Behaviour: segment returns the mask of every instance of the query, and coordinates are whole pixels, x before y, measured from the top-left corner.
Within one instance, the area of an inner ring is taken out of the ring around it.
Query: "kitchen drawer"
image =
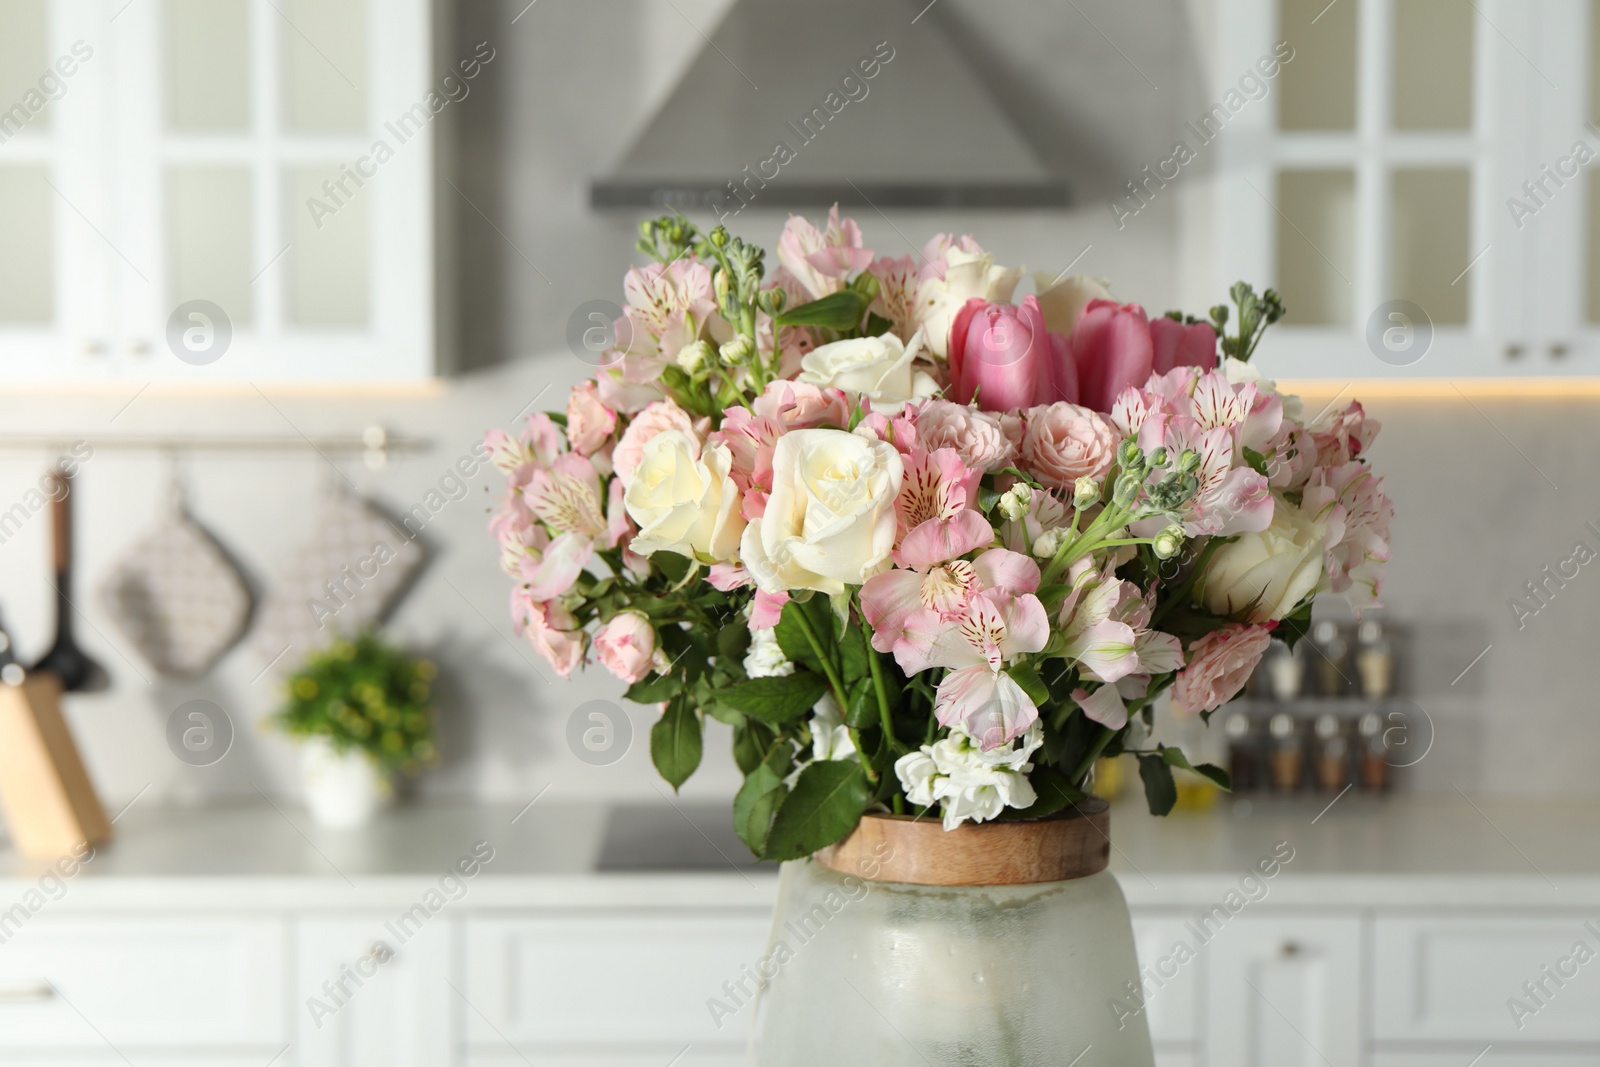
[[[1455,919],[1380,917],[1375,926],[1374,1036],[1378,1040],[1443,1040],[1482,1045],[1506,1042],[1600,1042],[1600,938],[1585,927],[1583,916],[1524,919],[1507,916],[1466,917]],[[1522,987],[1527,982],[1544,982],[1550,993],[1541,1007]],[[1569,961],[1581,941],[1595,957],[1581,966]],[[1508,1002],[1515,998],[1537,1012],[1514,1019]],[[1546,976],[1546,966],[1564,985]],[[1576,972],[1562,978],[1560,969]]]
[[[465,994],[473,1009],[466,1014],[469,1042],[493,1051],[508,1038],[525,1052],[541,1047],[596,1046],[614,1048],[643,1044],[680,1048],[741,1048],[748,1034],[754,1005],[746,1005],[717,1025],[707,1004],[712,998],[727,999],[722,986],[755,968],[764,953],[771,917],[764,911],[654,913],[648,916],[583,914],[511,919],[469,919],[466,938]]]
[[[1152,1039],[1156,1044],[1192,1042],[1197,1034],[1198,992],[1205,963],[1203,947],[1191,957],[1183,951],[1173,952],[1180,944],[1193,951],[1198,939],[1186,928],[1183,918],[1154,915],[1134,915],[1133,925],[1140,967],[1146,995],[1145,1009]]]
[[[275,1053],[287,1043],[284,1019],[285,925],[266,918],[205,919],[54,920],[37,918],[13,934],[0,949],[0,1048],[78,1048],[98,1054],[125,1046],[197,1047],[262,1046]],[[0,1062],[12,1063],[9,1053]]]

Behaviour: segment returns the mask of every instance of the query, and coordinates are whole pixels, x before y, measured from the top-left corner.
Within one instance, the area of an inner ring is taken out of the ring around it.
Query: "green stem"
[[[845,714],[848,706],[842,680],[833,662],[824,655],[820,639],[805,612],[796,610],[795,616],[828,680],[841,715]],[[852,741],[856,748],[859,761],[863,766],[870,781],[875,785],[879,782],[879,775],[868,759],[857,732],[854,728],[848,728]]]
[[[1101,754],[1115,736],[1117,732],[1101,725],[1097,738],[1071,775],[1069,781],[1073,787],[1081,789],[1094,762]]]
[[[880,721],[892,755],[898,747],[894,732],[886,685],[883,675],[879,655],[871,644],[872,630],[870,624],[862,619],[862,638],[866,645],[866,653],[880,715]]]

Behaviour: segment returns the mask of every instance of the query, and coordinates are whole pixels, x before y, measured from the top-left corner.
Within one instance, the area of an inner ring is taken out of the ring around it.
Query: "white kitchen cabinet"
[[[587,1047],[641,1052],[664,1051],[669,1058],[688,1045],[704,1054],[738,1052],[748,1037],[753,1005],[737,1005],[733,1017],[714,1015],[709,1001],[729,999],[723,987],[753,972],[765,950],[771,919],[766,911],[745,913],[684,911],[637,915],[568,914],[533,917],[470,919],[465,936],[466,996],[475,1009],[467,1017],[466,1036],[473,1048],[491,1051],[508,1039],[524,1052]]]
[[[1584,125],[1595,117],[1592,73],[1598,48],[1590,0],[1343,0],[1224,0],[1218,10],[1218,58],[1213,70],[1213,112],[1199,155],[1213,154],[1219,286],[1241,278],[1280,289],[1289,312],[1267,344],[1267,371],[1272,377],[1338,379],[1493,379],[1600,376],[1600,212],[1592,211],[1593,175],[1578,170],[1532,202],[1534,215],[1511,208],[1529,180],[1544,181],[1543,165],[1556,166],[1580,137],[1600,155],[1600,137]]]
[[[286,927],[276,919],[240,915],[199,919],[172,916],[131,921],[108,918],[36,919],[14,933],[0,951],[0,1062],[12,1062],[12,1056],[40,1049],[103,1053],[112,1048],[188,1049],[253,1046],[276,1052],[288,1042],[281,1008],[285,976]]]
[[[1593,1067],[1600,1059],[1600,1048],[1584,1053],[1567,1051],[1554,1053],[1530,1051],[1526,1046],[1492,1046],[1475,1061],[1472,1057],[1478,1053],[1465,1050],[1451,1052],[1395,1053],[1378,1052],[1372,1062],[1372,1067],[1462,1067],[1470,1063],[1471,1067]]]
[[[1526,918],[1510,916],[1443,918],[1379,918],[1374,927],[1373,1027],[1378,1042],[1431,1040],[1476,1043],[1600,1042],[1600,937],[1585,925],[1589,917],[1577,914],[1567,918]],[[1512,1014],[1513,1000],[1528,1010]]]
[[[1145,1013],[1153,1042],[1159,1047],[1192,1043],[1198,1036],[1198,1016],[1202,966],[1198,959],[1181,962],[1188,952],[1173,952],[1176,945],[1192,946],[1195,938],[1187,931],[1184,918],[1178,916],[1136,915],[1133,920],[1135,939],[1146,996]]]
[[[1268,916],[1238,915],[1217,931],[1202,954],[1208,970],[1206,1020],[1207,1062],[1236,1067],[1360,1067],[1363,1053],[1361,1002],[1362,974],[1362,920],[1356,917]]]
[[[747,1067],[749,1061],[745,1051],[707,1051],[690,1046],[665,1056],[658,1054],[615,1054],[588,1052],[549,1054],[533,1053],[526,1055],[511,1051],[501,1052],[472,1053],[465,1062],[467,1067],[669,1067],[730,1067]]]
[[[461,985],[453,970],[451,919],[442,914],[419,926],[380,912],[353,917],[309,917],[295,923],[296,975],[292,1006],[298,1067],[443,1067],[453,1061],[454,1049],[453,1019],[461,1005],[450,984]]]
[[[434,372],[433,121],[448,101],[432,70],[431,0],[25,0],[7,0],[0,20],[0,201],[8,206],[0,226],[0,380],[375,381],[425,378]],[[6,127],[6,107],[47,77],[61,89]]]

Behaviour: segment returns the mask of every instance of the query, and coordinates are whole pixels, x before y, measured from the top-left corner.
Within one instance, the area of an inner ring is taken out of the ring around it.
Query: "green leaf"
[[[1282,640],[1292,652],[1300,639],[1304,638],[1309,631],[1311,625],[1312,603],[1308,601],[1282,619],[1272,635]]]
[[[800,615],[804,610],[804,606],[792,600],[784,605],[774,633],[787,659],[820,672],[821,665],[806,634]]]
[[[763,766],[759,766],[746,779],[734,799],[733,814],[735,829],[741,839],[757,858],[765,858],[773,816],[788,796],[788,791],[779,778]]]
[[[848,686],[869,674],[868,648],[864,631],[859,624],[852,622],[846,630],[840,645],[842,674],[843,683]]]
[[[673,552],[664,551],[653,554],[650,559],[653,568],[658,571],[668,582],[675,584],[682,580],[687,574],[692,562],[689,558]]]
[[[672,785],[675,791],[693,774],[701,761],[703,745],[702,722],[687,700],[680,697],[669,704],[661,719],[651,729],[651,753],[653,762],[662,777]]]
[[[1046,706],[1050,701],[1050,691],[1036,669],[1030,662],[1020,661],[1007,668],[1006,672],[1023,690],[1036,706]]]
[[[1268,467],[1266,457],[1262,454],[1246,446],[1241,448],[1243,457],[1247,465],[1253,470],[1264,477],[1268,476]]]
[[[854,760],[813,762],[803,769],[792,791],[778,809],[767,840],[766,857],[780,862],[802,858],[842,839],[854,829],[871,800],[872,790],[861,765]]]
[[[733,754],[742,774],[749,775],[771,751],[776,732],[769,725],[745,717],[742,723],[734,727]]]
[[[871,677],[862,677],[850,686],[848,694],[848,704],[843,716],[845,724],[858,730],[879,725],[879,709]]]
[[[1039,819],[1055,814],[1071,804],[1077,804],[1085,798],[1084,792],[1071,785],[1066,776],[1051,766],[1037,766],[1028,776],[1037,796],[1035,803],[1024,809],[1005,809],[998,818],[1011,821]]]
[[[821,647],[823,655],[832,659],[837,659],[838,653],[837,626],[838,620],[832,609],[830,598],[823,594],[817,593],[800,606],[811,626]]]
[[[815,301],[797,306],[778,315],[776,322],[779,327],[792,326],[819,327],[844,331],[853,330],[860,324],[869,302],[863,294],[851,289],[845,289]]]
[[[865,336],[874,337],[882,336],[892,331],[893,323],[888,319],[873,313],[868,316]]]
[[[1004,494],[1000,491],[987,486],[980,485],[978,495],[978,509],[986,514],[992,511],[994,507]]]
[[[682,686],[681,680],[675,676],[652,674],[631,685],[624,694],[625,699],[641,704],[651,704],[669,700],[678,694]]]
[[[1176,785],[1169,765],[1161,755],[1138,755],[1140,776],[1145,790],[1149,810],[1153,815],[1163,816],[1169,814],[1176,803],[1177,797]]]
[[[1174,747],[1158,746],[1162,757],[1167,764],[1201,775],[1211,781],[1223,790],[1231,792],[1231,778],[1228,772],[1217,766],[1207,763],[1192,765],[1182,751]]]
[[[820,675],[807,671],[797,671],[791,676],[757,678],[714,692],[715,698],[725,704],[762,721],[775,725],[791,722],[808,712],[828,689],[828,681]]]
[[[750,644],[750,632],[744,619],[740,618],[735,622],[725,626],[717,634],[717,656],[725,663],[742,663]]]

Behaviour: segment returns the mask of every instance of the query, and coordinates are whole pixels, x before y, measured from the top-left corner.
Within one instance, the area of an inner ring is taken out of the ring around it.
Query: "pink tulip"
[[[1020,306],[990,303],[978,297],[968,301],[954,319],[948,346],[950,372],[955,401],[968,404],[976,393],[981,410],[1008,411],[1053,401],[1061,390],[1076,392],[1076,374],[1069,370],[1056,370],[1055,363],[1067,361],[1068,352],[1064,339],[1049,334],[1036,299],[1030,294]]]
[[[1204,323],[1184,324],[1162,316],[1150,321],[1150,331],[1153,349],[1153,369],[1156,374],[1165,374],[1177,367],[1194,367],[1204,371],[1217,369],[1216,334],[1211,325]]]
[[[1145,385],[1153,371],[1153,348],[1150,324],[1143,309],[1135,304],[1119,305],[1109,300],[1098,299],[1091,302],[1080,315],[1071,335],[1070,343],[1076,366],[1079,388],[1079,403],[1100,412],[1109,412],[1123,389]]]

